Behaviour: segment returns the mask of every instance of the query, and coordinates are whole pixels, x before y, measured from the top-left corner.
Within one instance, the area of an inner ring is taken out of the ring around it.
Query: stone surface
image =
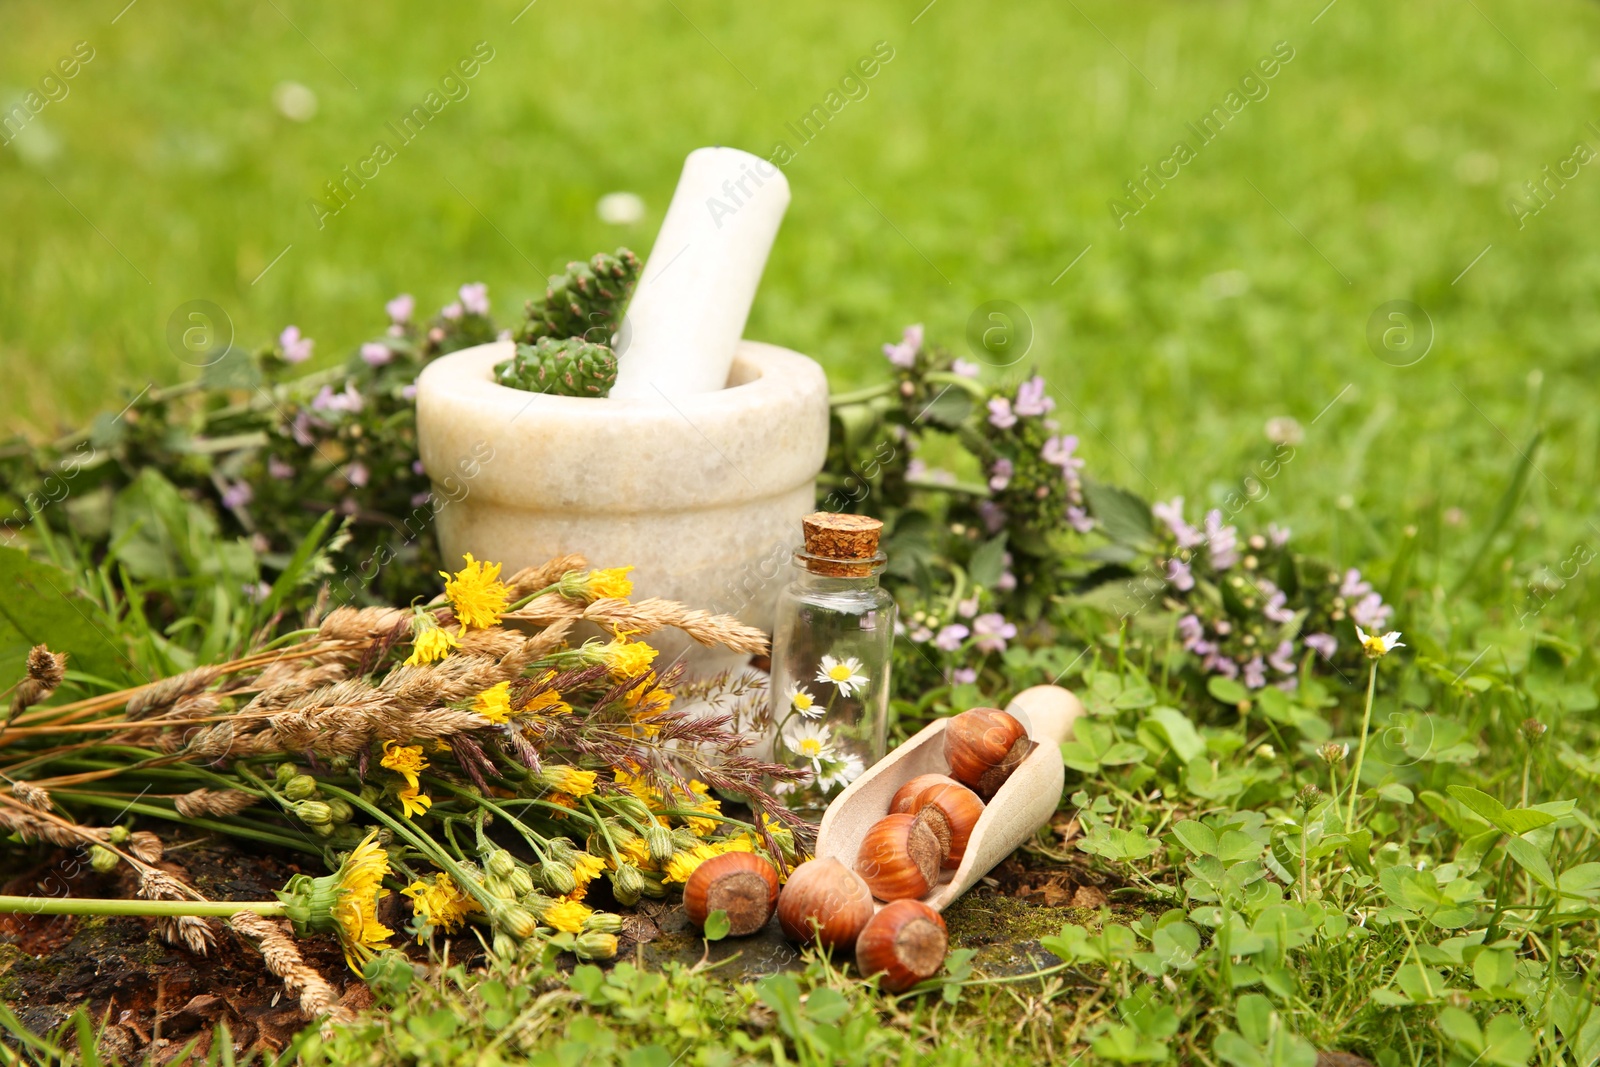
[[[725,611],[770,631],[774,599],[786,580],[802,517],[814,508],[815,480],[826,453],[829,420],[827,378],[814,360],[776,346],[742,341],[725,390],[669,399],[593,399],[532,394],[493,383],[492,366],[513,354],[510,341],[481,346],[445,356],[429,365],[418,379],[419,454],[441,504],[435,524],[447,564],[457,566],[463,553],[504,564],[506,574],[565,552],[581,552],[597,567],[632,564],[636,596],[662,596],[710,610]],[[668,662],[681,655],[693,674],[707,674],[739,664],[745,657],[703,649],[674,630],[649,637]]]

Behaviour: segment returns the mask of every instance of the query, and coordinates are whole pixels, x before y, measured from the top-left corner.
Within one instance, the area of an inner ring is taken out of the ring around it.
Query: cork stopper
[[[804,543],[807,569],[816,574],[833,577],[864,577],[870,575],[881,558],[878,547],[882,524],[880,520],[863,515],[817,512],[803,517]]]

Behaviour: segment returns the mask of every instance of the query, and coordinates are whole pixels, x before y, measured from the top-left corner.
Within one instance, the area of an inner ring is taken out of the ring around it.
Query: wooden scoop
[[[988,804],[974,829],[958,869],[941,871],[940,883],[921,899],[933,908],[941,911],[1047,823],[1058,807],[1065,778],[1059,744],[1070,736],[1074,721],[1085,711],[1076,697],[1062,686],[1035,686],[1017,695],[1005,709],[1022,723],[1038,747],[1019,765]],[[853,870],[861,842],[870,827],[888,814],[892,797],[903,784],[921,774],[950,772],[944,757],[944,734],[948,719],[933,722],[873,766],[835,798],[821,819],[815,853],[818,858],[831,856]]]

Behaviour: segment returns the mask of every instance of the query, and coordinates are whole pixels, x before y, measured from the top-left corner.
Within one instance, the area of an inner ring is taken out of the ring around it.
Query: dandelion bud
[[[578,935],[575,941],[574,952],[581,960],[608,960],[617,956],[618,942],[616,935],[611,933],[587,932]]]
[[[1337,767],[1343,763],[1349,754],[1349,745],[1332,742],[1324,743],[1317,751],[1320,757],[1331,766]]]
[[[492,850],[485,858],[485,866],[489,875],[504,879],[509,877],[517,867],[515,860],[509,852],[503,849]]]
[[[534,916],[524,908],[516,906],[508,906],[496,910],[493,917],[495,926],[519,941],[525,940],[535,935],[538,923]]]
[[[507,878],[507,882],[518,899],[522,898],[534,890],[535,886],[531,873],[525,867],[517,866]]]
[[[294,806],[293,810],[295,815],[307,824],[314,827],[323,826],[331,826],[333,822],[333,813],[330,805],[321,801],[302,800]]]
[[[115,853],[100,845],[93,845],[90,849],[90,865],[97,872],[103,874],[109,873],[114,870],[120,861],[120,857]]]
[[[619,903],[630,907],[636,905],[643,891],[644,879],[642,872],[632,864],[622,862],[610,876],[613,894]]]
[[[570,868],[552,861],[544,861],[539,866],[539,882],[548,891],[558,896],[565,896],[576,890],[576,880]]]
[[[351,821],[355,812],[349,803],[339,798],[330,798],[325,801],[333,813],[333,822],[342,825]]]
[[[317,781],[311,776],[297,773],[281,786],[286,798],[296,801],[302,801],[310,799],[317,792]]]
[[[667,895],[667,888],[663,881],[652,875],[641,872],[642,883],[641,894],[651,899],[664,899]]]
[[[542,920],[550,907],[555,903],[551,898],[536,891],[521,896],[520,902],[521,906],[537,919]]]
[[[613,934],[620,932],[622,928],[622,917],[614,913],[602,912],[594,912],[585,918],[583,925],[584,932],[608,933]]]
[[[128,841],[131,836],[131,832],[124,826],[119,825],[111,828],[108,833],[108,840],[113,844],[120,845]]]
[[[1548,729],[1547,725],[1536,719],[1531,717],[1523,720],[1521,724],[1521,732],[1527,744],[1531,746],[1541,745]]]
[[[501,932],[496,932],[493,939],[493,951],[496,956],[508,960],[514,959],[520,954],[516,940]]]
[[[545,847],[546,855],[553,861],[568,866],[573,866],[576,861],[576,851],[571,840],[565,837],[557,837],[549,840]]]
[[[665,865],[671,858],[675,850],[674,834],[658,823],[653,823],[643,832],[648,851],[650,862],[658,866]]]
[[[671,832],[675,850],[691,850],[699,846],[702,842],[688,827],[678,827]]]
[[[382,796],[382,791],[378,786],[371,784],[367,784],[362,787],[359,794],[362,800],[368,804],[375,806]]]
[[[482,885],[489,894],[497,899],[509,902],[515,902],[517,898],[512,887],[507,879],[500,878],[490,874],[483,881]]]
[[[319,837],[327,838],[332,837],[335,832],[336,828],[335,824],[331,820],[326,823],[322,823],[308,824],[315,835]]]

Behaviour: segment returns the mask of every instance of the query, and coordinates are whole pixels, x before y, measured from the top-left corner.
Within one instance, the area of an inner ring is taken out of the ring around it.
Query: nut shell
[[[728,915],[731,934],[741,936],[754,933],[766,925],[774,910],[779,892],[778,873],[769,861],[752,853],[730,852],[706,860],[691,874],[684,887],[684,904],[689,920],[702,929],[707,918],[713,911],[722,910]]]
[[[944,963],[948,948],[948,933],[942,917],[925,903],[915,900],[897,900],[886,905],[867,924],[856,942],[856,958],[858,966],[865,975],[881,974],[880,988],[898,993],[938,973]]]
[[[930,773],[914,776],[897,790],[892,799],[889,808],[889,813],[915,813],[913,802],[920,793],[936,784],[960,784],[948,775]]]
[[[792,871],[780,894],[777,910],[780,925],[786,937],[802,944],[813,943],[830,948],[850,948],[874,913],[871,891],[861,877],[833,857],[824,857],[803,863]]]
[[[889,815],[869,828],[858,851],[855,868],[875,897],[887,901],[923,897],[937,880],[940,861],[946,851],[926,817],[902,813]]]
[[[945,869],[954,869],[959,867],[974,828],[985,809],[985,804],[974,791],[959,783],[952,781],[929,785],[911,798],[909,811],[914,814],[927,814],[935,816],[932,827],[945,845],[945,854],[941,862]]]
[[[1018,765],[1037,747],[1019,721],[1005,712],[994,708],[974,708],[955,716],[945,728],[945,755],[954,778],[971,788],[985,801],[990,800]]]

